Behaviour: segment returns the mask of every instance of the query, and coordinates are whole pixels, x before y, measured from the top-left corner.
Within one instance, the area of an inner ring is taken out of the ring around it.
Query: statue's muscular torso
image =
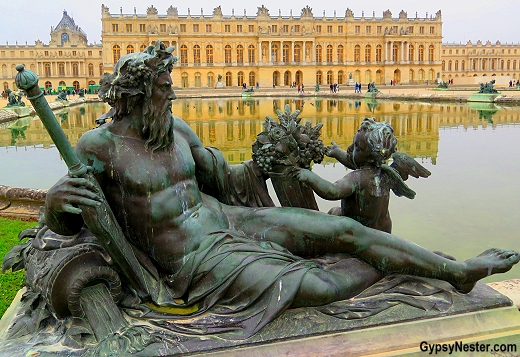
[[[87,133],[82,137],[76,148],[81,160],[94,168],[96,176],[113,211],[126,236],[160,264],[166,270],[172,272],[178,269],[184,256],[197,248],[208,232],[228,228],[229,223],[218,201],[200,192],[195,177],[195,161],[191,151],[190,134],[182,128],[188,125],[182,122],[180,131],[176,128],[173,151],[157,151],[152,154],[145,150],[143,139],[115,134],[117,123],[112,122]]]

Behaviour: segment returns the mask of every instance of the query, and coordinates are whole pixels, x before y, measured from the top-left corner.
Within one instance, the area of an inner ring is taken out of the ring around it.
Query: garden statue
[[[376,87],[374,82],[370,82],[368,85],[368,89],[367,92],[372,93],[378,93],[380,92]]]
[[[17,85],[25,90],[69,168],[69,172],[48,191],[43,221],[31,241],[14,248],[4,260],[3,270],[26,268],[27,291],[21,301],[22,308],[7,330],[8,339],[41,333],[40,347],[45,339],[90,353],[126,355],[154,347],[159,351],[182,353],[186,349],[251,338],[288,309],[319,306],[351,298],[395,274],[410,274],[414,276],[444,280],[463,293],[469,293],[479,280],[489,275],[508,271],[520,258],[515,251],[492,249],[464,262],[447,259],[398,237],[366,227],[352,219],[300,208],[273,207],[265,186],[265,170],[253,161],[229,166],[218,149],[205,147],[187,123],[171,114],[171,101],[175,99],[170,74],[176,59],[160,40],[142,52],[129,54],[119,59],[112,74],[107,74],[100,80],[99,97],[113,108],[112,121],[83,134],[73,151],[38,87],[36,75],[18,66]],[[316,154],[309,146],[316,128],[300,128],[293,119],[283,128],[268,130],[266,135],[279,135],[283,144],[274,151],[283,155],[291,166]],[[302,147],[301,155],[295,156],[295,144]],[[267,141],[259,149],[272,151]],[[23,348],[18,344],[7,348]]]
[[[25,106],[25,104],[22,100],[22,96],[21,93],[16,93],[11,90],[12,89],[7,88],[6,91],[7,96],[8,100],[8,103],[6,107],[14,107]]]
[[[84,98],[85,96],[85,90],[82,88],[81,87],[78,91],[79,98]]]
[[[495,83],[495,80],[491,80],[490,82],[480,84],[480,89],[478,93],[481,94],[495,94],[499,92],[495,89],[493,87]]]
[[[449,83],[444,81],[440,81],[437,88],[440,89],[448,89],[448,87]]]
[[[388,210],[390,189],[399,197],[403,196],[413,200],[415,192],[408,187],[404,181],[410,175],[417,177],[428,177],[431,173],[407,154],[397,153],[397,140],[393,132],[393,128],[386,122],[377,122],[371,118],[366,118],[362,123],[352,143],[345,152],[333,142],[331,147],[327,147],[327,156],[333,157],[352,170],[344,177],[334,183],[329,182],[307,169],[301,169],[296,174],[301,182],[306,182],[321,197],[328,200],[341,200],[341,207],[333,207],[328,214],[350,217],[368,227],[391,233],[392,224]],[[386,164],[387,160],[393,156],[394,160],[391,167]]]
[[[320,91],[320,87],[318,83],[316,83],[315,88],[315,93],[318,93]]]
[[[67,92],[64,90],[60,90],[56,99],[56,101],[67,101]]]

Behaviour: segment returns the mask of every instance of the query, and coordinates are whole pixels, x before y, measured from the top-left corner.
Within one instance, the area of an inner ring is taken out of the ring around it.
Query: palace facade
[[[103,73],[113,71],[114,65],[121,56],[142,50],[159,39],[175,48],[174,54],[180,58],[172,73],[174,86],[184,88],[213,88],[218,86],[233,87],[244,85],[266,87],[304,84],[307,89],[313,89],[316,83],[322,85],[360,83],[388,84],[392,80],[404,84],[421,84],[440,79],[454,79],[455,83],[477,83],[487,81],[493,76],[503,82],[520,78],[520,45],[495,43],[442,44],[442,21],[441,12],[426,17],[411,16],[402,10],[395,18],[389,9],[381,17],[361,15],[357,16],[348,8],[342,16],[316,16],[308,6],[302,9],[299,15],[273,15],[263,6],[259,7],[255,15],[239,14],[224,15],[219,6],[206,16],[202,9],[198,15],[180,15],[176,7],[170,6],[163,15],[151,5],[144,14],[111,13],[108,7],[101,5],[102,44],[88,44],[86,35],[66,12],[56,27],[51,28],[49,45],[37,40],[34,45],[0,45],[0,80],[3,88],[16,88],[14,81],[16,64],[21,63],[40,75],[40,86],[49,89],[96,87]]]
[[[17,73],[15,66],[21,63],[27,68],[38,74],[40,78],[39,83],[40,87],[55,90],[64,88],[71,89],[86,88],[90,85],[97,85],[103,72],[102,53],[102,45],[88,44],[86,35],[80,27],[76,25],[73,19],[64,10],[62,18],[56,27],[51,27],[49,45],[37,40],[34,45],[22,45],[18,44],[10,45],[0,45],[0,83],[2,83],[2,90],[16,88],[14,80]]]

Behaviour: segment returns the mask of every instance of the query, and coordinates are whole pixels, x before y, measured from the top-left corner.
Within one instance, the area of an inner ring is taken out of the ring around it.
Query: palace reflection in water
[[[225,100],[219,99],[205,99],[175,100],[172,112],[186,121],[201,139],[204,144],[217,147],[223,151],[229,162],[238,163],[251,158],[251,145],[257,134],[263,130],[263,123],[266,116],[276,117],[276,109],[282,109],[288,103],[292,111],[299,109],[302,122],[309,121],[314,125],[323,123],[322,139],[326,145],[334,141],[344,148],[348,146],[361,122],[366,117],[375,117],[377,121],[388,121],[393,127],[399,142],[399,150],[418,158],[426,159],[435,164],[438,151],[439,127],[486,127],[520,122],[520,110],[509,108],[501,109],[492,104],[481,104],[469,105],[465,103],[445,105],[415,102],[395,102],[383,101],[379,102],[325,99],[244,99],[238,98]],[[39,146],[46,148],[54,146],[41,121],[36,118],[25,118],[17,121],[0,124],[0,146],[5,147],[11,146],[24,147]],[[55,114],[70,142],[74,145],[84,132],[95,127],[95,119],[108,110],[108,106],[100,103],[68,108]]]
[[[429,249],[444,251],[462,260],[477,255],[490,246],[520,250],[520,211],[518,207],[520,196],[517,179],[520,175],[520,161],[517,154],[518,140],[520,136],[520,107],[499,107],[491,104],[465,103],[435,104],[419,102],[398,102],[382,101],[378,103],[348,100],[267,98],[251,100],[194,99],[173,101],[173,113],[185,119],[206,145],[219,147],[231,164],[251,159],[251,145],[257,134],[263,130],[264,116],[276,117],[276,109],[281,109],[288,103],[292,111],[300,109],[302,122],[323,123],[322,138],[326,145],[335,140],[343,149],[348,146],[364,117],[374,117],[379,121],[389,121],[395,129],[399,150],[413,156],[433,173],[428,179],[409,180],[409,186],[418,193],[414,201],[393,196],[390,201],[390,210],[393,220],[393,232]],[[28,118],[12,122],[0,124],[0,185],[48,189],[68,171],[39,119]],[[57,113],[57,118],[73,146],[84,132],[96,126],[95,119],[108,110],[106,105],[98,103],[68,109]],[[344,176],[347,170],[328,158],[324,165],[314,165],[313,171],[332,182]],[[339,202],[317,199],[320,210],[326,212]],[[504,274],[499,279],[520,278],[520,268]]]

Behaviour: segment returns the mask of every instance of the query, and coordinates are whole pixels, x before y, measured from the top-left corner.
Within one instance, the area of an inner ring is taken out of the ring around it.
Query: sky
[[[86,33],[89,43],[101,43],[101,4],[108,6],[111,14],[118,14],[121,6],[124,14],[133,14],[134,6],[138,14],[144,14],[149,5],[154,5],[161,14],[165,14],[168,7],[172,5],[177,7],[180,15],[186,15],[189,7],[192,15],[199,15],[202,7],[204,14],[210,15],[215,7],[220,5],[224,15],[231,15],[233,8],[236,15],[242,15],[246,9],[247,15],[255,15],[258,7],[263,5],[269,9],[271,15],[277,15],[280,9],[282,16],[289,16],[292,8],[293,16],[299,16],[301,9],[307,5],[311,7],[315,16],[322,16],[324,10],[326,16],[333,16],[336,9],[337,15],[343,17],[347,8],[353,10],[355,17],[361,17],[363,10],[366,18],[375,11],[376,17],[382,17],[383,12],[388,9],[392,12],[392,17],[396,18],[401,10],[407,11],[408,17],[415,17],[415,12],[421,17],[431,16],[441,9],[443,24],[443,43],[465,43],[470,40],[474,43],[478,40],[495,42],[499,40],[503,43],[520,43],[520,0],[446,0],[428,1],[406,0],[370,0],[346,2],[339,0],[329,0],[325,1],[309,0],[303,1],[287,0],[282,4],[274,0],[245,1],[231,0],[222,1],[214,0],[192,0],[184,4],[180,4],[171,0],[151,0],[147,3],[141,0],[105,0],[101,1],[83,0],[20,0],[2,2],[0,14],[0,45],[20,43],[32,45],[38,39],[45,43],[49,43],[51,26],[57,26],[65,9],[77,24]]]

